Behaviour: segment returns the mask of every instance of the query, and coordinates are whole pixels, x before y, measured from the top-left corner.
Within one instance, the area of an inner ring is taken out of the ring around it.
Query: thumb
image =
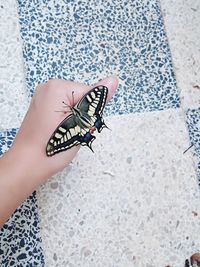
[[[92,88],[96,86],[102,85],[107,87],[108,89],[108,94],[106,103],[107,101],[108,103],[114,94],[116,89],[117,89],[118,85],[118,78],[115,76],[110,76],[106,78],[102,80],[101,80],[93,86],[92,87]]]

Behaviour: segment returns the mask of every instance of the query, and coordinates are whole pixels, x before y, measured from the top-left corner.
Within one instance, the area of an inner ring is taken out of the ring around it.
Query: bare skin
[[[28,196],[51,176],[64,169],[74,158],[80,147],[76,146],[64,152],[57,154],[52,157],[47,157],[45,152],[47,141],[57,126],[67,115],[63,112],[55,112],[55,111],[64,109],[62,103],[63,99],[67,105],[72,105],[72,93],[74,90],[74,105],[94,86],[86,86],[86,85],[73,82],[61,80],[51,80],[44,84],[41,84],[37,87],[29,108],[11,148],[0,158],[0,229],[15,210]],[[102,85],[107,86],[109,90],[108,94],[107,101],[111,99],[118,85],[118,81],[116,77],[108,77],[95,85]]]

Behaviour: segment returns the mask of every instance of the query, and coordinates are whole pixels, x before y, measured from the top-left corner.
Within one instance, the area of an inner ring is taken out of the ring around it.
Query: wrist
[[[0,167],[4,170],[4,175],[6,175],[8,179],[15,183],[15,186],[20,188],[22,186],[28,190],[30,194],[41,184],[45,181],[45,173],[44,169],[40,166],[42,163],[36,148],[32,146],[24,145],[19,146],[14,143],[12,147],[3,155],[2,160]]]
[[[0,159],[0,228],[6,221],[19,205],[43,182],[43,176],[35,171],[36,167],[36,162],[32,162],[27,154],[28,153],[23,154],[23,149],[17,150],[14,146],[4,154]]]

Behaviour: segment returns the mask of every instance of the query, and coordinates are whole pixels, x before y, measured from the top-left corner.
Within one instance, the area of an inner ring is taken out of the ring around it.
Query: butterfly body
[[[95,117],[94,115],[93,118],[89,116],[88,115],[87,113],[83,112],[76,107],[71,107],[71,110],[74,116],[75,116],[75,120],[78,126],[79,125],[83,130],[84,128],[88,129],[92,127],[94,123]]]
[[[98,86],[89,91],[80,101],[78,104],[71,108],[70,106],[71,114],[62,121],[58,126],[50,138],[47,144],[46,151],[47,156],[52,156],[55,154],[71,148],[71,147],[81,144],[79,145],[87,146],[93,151],[91,146],[96,137],[93,134],[97,128],[98,133],[106,126],[104,122],[102,117],[103,109],[105,105],[107,97],[108,91],[107,87],[103,86]]]

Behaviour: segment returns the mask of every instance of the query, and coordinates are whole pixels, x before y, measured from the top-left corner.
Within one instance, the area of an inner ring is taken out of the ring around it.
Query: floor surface
[[[29,203],[38,209],[34,216],[40,219],[40,232],[35,233],[38,239],[38,246],[32,247],[32,253],[44,254],[46,266],[93,267],[156,267],[161,266],[184,267],[184,260],[200,249],[200,237],[196,234],[200,232],[200,194],[197,175],[200,174],[200,121],[200,38],[200,3],[195,0],[160,0],[162,13],[173,62],[173,68],[171,70],[169,56],[166,60],[160,76],[150,76],[143,64],[146,59],[141,56],[136,69],[127,73],[119,59],[117,49],[121,44],[113,41],[111,48],[106,47],[107,38],[101,45],[107,53],[100,58],[103,62],[107,56],[109,61],[114,57],[115,61],[111,62],[109,71],[116,72],[120,70],[120,88],[139,87],[135,98],[126,97],[121,103],[120,112],[116,111],[117,100],[105,111],[114,110],[114,115],[107,117],[107,122],[113,133],[104,131],[95,144],[96,157],[87,150],[82,149],[72,165],[68,166],[65,171],[51,179],[37,191],[38,207],[34,195],[24,206],[29,210]],[[18,128],[26,111],[33,90],[31,72],[37,60],[44,68],[44,78],[48,77],[48,69],[54,65],[43,66],[39,58],[41,54],[32,48],[34,61],[32,65],[22,57],[30,59],[27,39],[32,38],[35,43],[38,33],[26,30],[33,25],[24,25],[24,44],[21,38],[17,4],[14,0],[0,1],[0,44],[2,52],[0,56],[0,140],[1,144],[0,152],[3,153],[11,143],[16,132],[14,128]],[[30,266],[26,257],[26,246],[19,250],[22,243],[16,239],[14,248],[6,244],[7,254],[15,252],[13,262],[18,262],[19,266]],[[167,102],[163,102],[159,110],[159,97],[168,89],[160,82],[163,73],[168,73],[167,77],[172,77],[174,68],[178,90],[173,82],[168,81],[171,90]],[[136,76],[146,72],[148,83],[152,82],[152,89],[141,93],[137,80],[130,80],[136,70],[140,70]],[[0,236],[0,261],[2,267],[6,266],[8,260],[5,255],[5,243],[9,236],[9,232],[5,231]],[[84,72],[74,73],[70,68],[65,71],[77,77],[88,82],[94,81],[98,76],[94,66],[90,69],[92,80]],[[23,15],[25,9],[32,11],[27,1],[18,0]],[[41,255],[35,261],[34,266],[43,266],[43,259]],[[194,148],[183,155],[183,151],[194,141]],[[49,13],[45,3],[40,12]],[[30,235],[32,230],[27,221],[26,230]],[[52,39],[48,39],[49,48],[53,49]],[[106,75],[106,70],[98,70],[99,75]],[[151,20],[159,18],[159,13],[155,13]],[[40,42],[40,53],[46,47]],[[178,104],[177,91],[180,95],[180,108]],[[31,236],[30,240],[24,239],[31,248]],[[150,53],[149,62],[155,62]],[[56,55],[52,54],[52,62],[56,60]],[[61,48],[62,42],[53,48]],[[52,70],[57,73],[60,66]],[[91,168],[90,162],[94,163],[95,168]],[[128,101],[135,104],[126,106]],[[136,60],[138,51],[134,51]],[[162,38],[165,45],[165,34]],[[52,34],[57,37],[58,32]],[[125,96],[131,96],[131,92]],[[12,217],[12,223],[16,217]]]

